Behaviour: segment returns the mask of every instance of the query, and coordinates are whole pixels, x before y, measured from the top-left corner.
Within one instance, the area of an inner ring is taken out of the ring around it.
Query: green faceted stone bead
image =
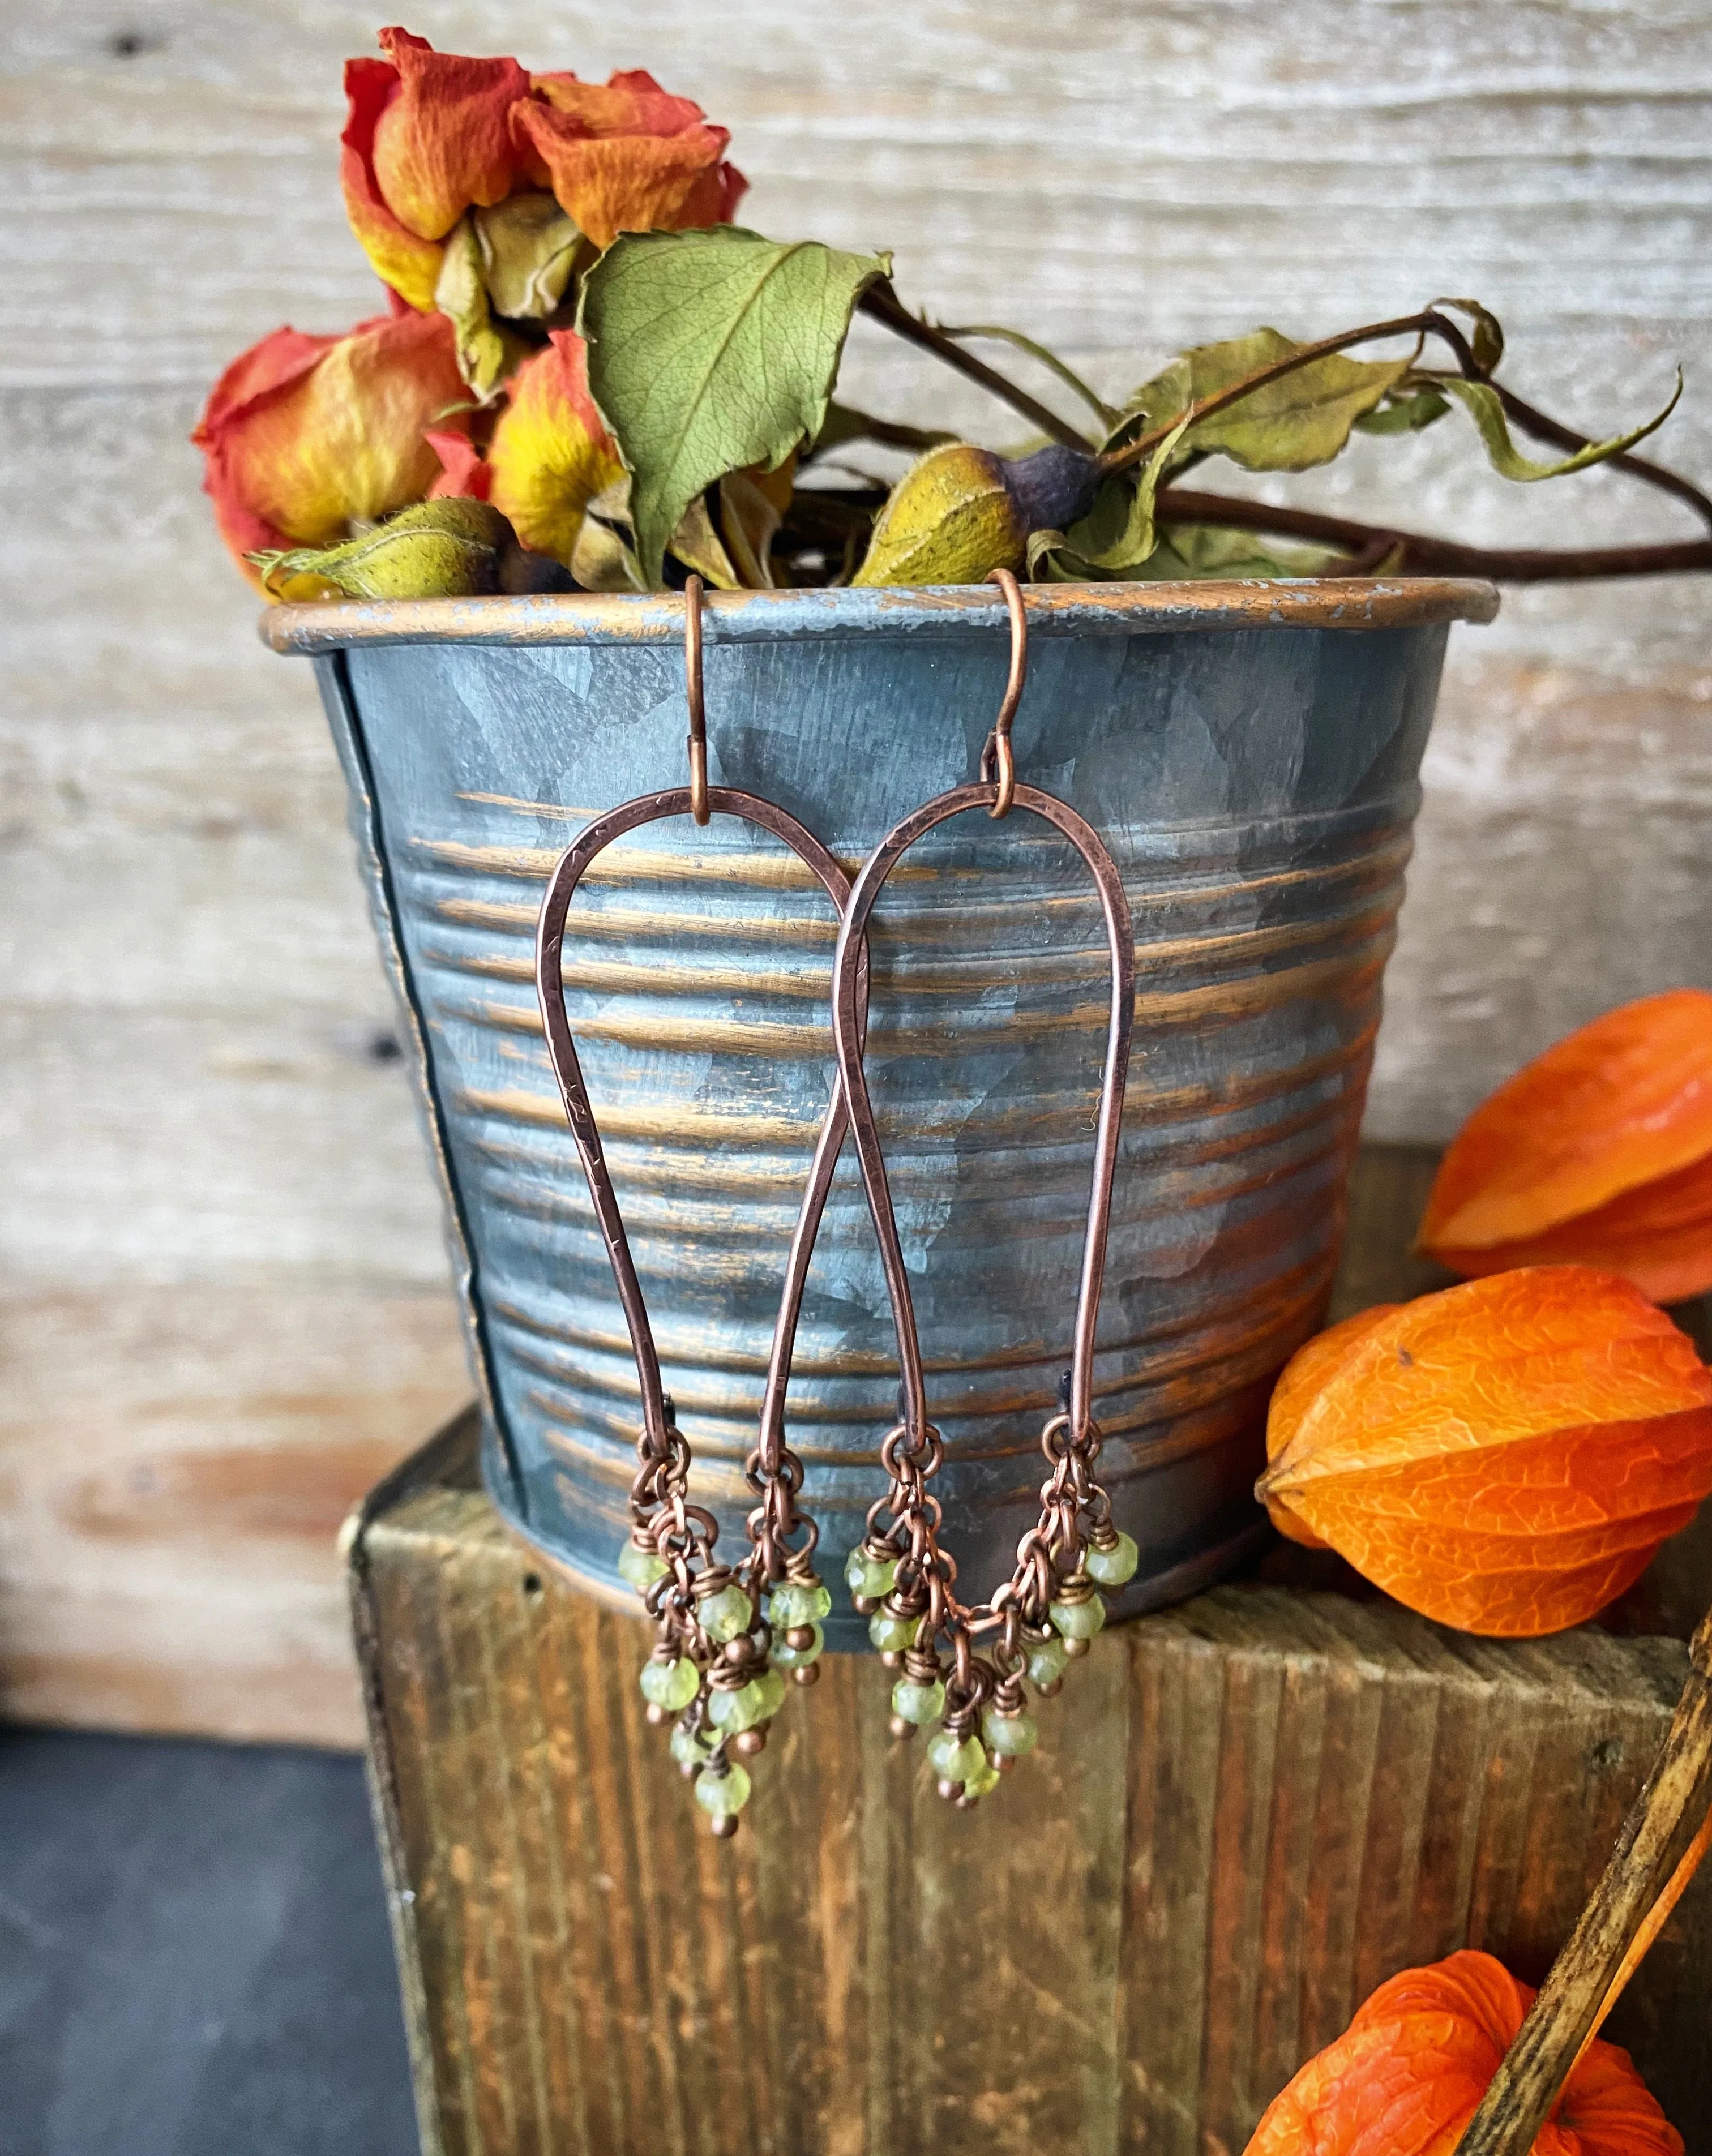
[[[722,1775],[704,1770],[695,1783],[695,1799],[709,1814],[717,1816],[739,1811],[747,1802],[751,1792],[750,1778],[742,1765],[732,1761]]]
[[[787,1581],[774,1589],[769,1605],[769,1620],[775,1632],[815,1622],[830,1614],[833,1601],[830,1592],[818,1578],[805,1581]]]
[[[669,1712],[678,1712],[697,1697],[701,1683],[701,1674],[694,1662],[685,1657],[668,1663],[650,1659],[643,1667],[639,1681],[644,1697],[650,1703]]]
[[[668,1570],[666,1563],[655,1553],[640,1548],[627,1537],[622,1544],[617,1563],[620,1577],[639,1592],[644,1592]]]
[[[998,1786],[1002,1778],[998,1769],[987,1763],[984,1755],[981,1765],[974,1773],[964,1778],[964,1794],[972,1799],[977,1799],[985,1795]]]
[[[919,1726],[938,1721],[944,1712],[945,1688],[942,1681],[923,1685],[907,1677],[899,1680],[893,1686],[892,1699],[892,1711],[902,1719]]]
[[[824,1631],[820,1624],[815,1623],[809,1626],[814,1635],[813,1645],[803,1649],[792,1648],[782,1635],[776,1635],[771,1651],[774,1664],[778,1669],[789,1670],[805,1666],[815,1661],[822,1652],[824,1645]]]
[[[927,1759],[934,1774],[941,1779],[966,1782],[969,1776],[985,1768],[986,1762],[981,1743],[973,1737],[960,1738],[951,1729],[941,1729],[930,1739],[927,1748]]]
[[[882,1609],[872,1616],[869,1624],[869,1635],[873,1645],[881,1651],[901,1651],[913,1644],[919,1620],[913,1617],[901,1617]]]
[[[846,1560],[844,1576],[851,1594],[879,1600],[890,1592],[895,1582],[897,1563],[897,1559],[877,1560],[859,1546],[851,1550]]]
[[[995,1754],[1020,1757],[1032,1749],[1037,1740],[1037,1727],[1032,1717],[1026,1713],[1002,1714],[990,1709],[983,1714],[982,1730],[987,1748]]]
[[[1091,1639],[1103,1629],[1105,1615],[1103,1604],[1097,1596],[1086,1601],[1072,1603],[1055,1602],[1049,1605],[1050,1620],[1063,1637]]]
[[[680,1765],[703,1765],[712,1747],[701,1732],[692,1732],[680,1722],[674,1726],[669,1743],[669,1751],[673,1760]]]
[[[764,1722],[776,1715],[784,1703],[786,1694],[786,1680],[778,1669],[769,1666],[745,1688],[745,1694],[752,1698],[754,1722]]]
[[[1028,1644],[1026,1672],[1029,1681],[1037,1687],[1043,1688],[1062,1680],[1067,1667],[1069,1658],[1061,1640],[1055,1636],[1043,1641],[1032,1641]]]
[[[1139,1561],[1138,1546],[1130,1535],[1119,1532],[1116,1547],[1108,1551],[1090,1547],[1084,1554],[1083,1565],[1087,1575],[1103,1587],[1119,1587],[1128,1582],[1135,1573]]]
[[[702,1626],[715,1642],[722,1645],[748,1629],[753,1616],[748,1595],[733,1582],[729,1583],[697,1605],[697,1614]]]
[[[752,1686],[746,1686],[739,1688],[712,1690],[707,1714],[709,1723],[713,1729],[727,1734],[735,1734],[752,1726],[754,1717],[749,1695]]]
[[[715,1728],[733,1735],[771,1718],[784,1703],[786,1681],[778,1671],[769,1668],[743,1687],[730,1690],[715,1689],[711,1697],[707,1718]]]

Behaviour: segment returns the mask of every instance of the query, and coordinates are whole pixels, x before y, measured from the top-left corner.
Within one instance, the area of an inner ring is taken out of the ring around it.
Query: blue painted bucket
[[[1136,922],[1137,1023],[1095,1371],[1102,1477],[1142,1559],[1119,1614],[1187,1594],[1238,1561],[1266,1531],[1252,1498],[1270,1383],[1326,1306],[1448,623],[1495,610],[1489,586],[1429,581],[1066,587],[1030,591],[1031,677],[1015,730],[1019,776],[1059,794],[1096,825],[1121,865]],[[553,862],[590,817],[638,793],[686,783],[682,601],[661,595],[275,608],[264,619],[275,648],[316,654],[383,947],[403,1002],[486,1420],[486,1482],[506,1518],[589,1589],[634,1607],[615,1573],[637,1432],[637,1378],[609,1268],[548,1064],[532,984],[532,927]],[[990,1593],[1037,1512],[1040,1430],[1068,1355],[1103,1030],[1105,963],[1099,906],[1075,854],[1037,819],[966,815],[945,826],[893,875],[875,919],[870,1062],[946,1460],[937,1486],[965,1589]],[[826,997],[835,921],[806,869],[763,833],[686,820],[650,826],[600,857],[574,905],[564,944],[568,1004],[672,1394],[727,1554],[743,1548],[745,1485],[784,1255],[833,1070]],[[707,603],[706,675],[712,779],[778,801],[854,867],[900,815],[974,772],[1005,680],[1009,633],[997,593],[962,589],[715,594]],[[799,1334],[788,1423],[831,1582],[883,1486],[876,1450],[896,1411],[893,1336],[870,1222],[847,1153],[823,1225]],[[861,1622],[842,1606],[828,1644],[861,1645]]]

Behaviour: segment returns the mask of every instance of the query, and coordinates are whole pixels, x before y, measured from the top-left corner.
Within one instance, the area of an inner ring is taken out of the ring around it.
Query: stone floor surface
[[[0,1729],[0,2156],[416,2156],[408,2066],[380,1875],[358,1761],[305,1750]]]

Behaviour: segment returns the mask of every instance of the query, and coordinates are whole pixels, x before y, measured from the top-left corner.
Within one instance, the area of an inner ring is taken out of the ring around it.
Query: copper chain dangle
[[[563,970],[563,939],[569,903],[591,862],[619,837],[645,824],[687,814],[701,826],[716,814],[736,817],[777,835],[809,867],[841,915],[851,886],[836,860],[789,812],[746,791],[708,786],[702,659],[702,579],[691,577],[685,593],[690,785],[635,798],[594,819],[556,863],[539,912],[535,977],[548,1048],[628,1326],[640,1386],[642,1421],[630,1502],[630,1531],[617,1560],[620,1574],[637,1589],[658,1630],[640,1681],[652,1723],[676,1716],[670,1746],[718,1836],[734,1833],[751,1787],[745,1763],[763,1750],[766,1727],[784,1701],[787,1675],[801,1686],[815,1682],[830,1596],[813,1568],[818,1528],[797,1502],[804,1468],[784,1440],[784,1412],[795,1332],[812,1250],[848,1122],[842,1087],[835,1082],[790,1245],[771,1350],[757,1443],[746,1460],[746,1479],[758,1502],[747,1517],[748,1551],[734,1568],[717,1558],[717,1521],[687,1496],[691,1452],[663,1382],[651,1327],[568,1019]],[[851,1023],[859,1038],[866,1024],[866,962],[860,943],[851,967]]]
[[[1092,1411],[1092,1363],[1133,1023],[1134,955],[1132,916],[1118,867],[1092,826],[1060,799],[1017,781],[1010,732],[1026,675],[1027,620],[1021,592],[1008,571],[992,574],[1004,592],[1012,629],[1010,673],[998,720],[981,755],[979,781],[942,793],[900,822],[861,867],[843,911],[834,970],[834,1029],[841,1085],[880,1247],[898,1347],[900,1418],[881,1445],[888,1490],[870,1511],[866,1537],[849,1557],[845,1576],[876,1645],[900,1674],[892,1689],[893,1735],[940,1722],[928,1748],[940,1794],[967,1809],[1036,1742],[1025,1683],[1047,1697],[1058,1691],[1067,1662],[1084,1654],[1105,1620],[1099,1590],[1120,1588],[1137,1569],[1137,1544],[1113,1525],[1109,1500],[1094,1474],[1102,1439]],[[956,1562],[943,1545],[941,1508],[929,1486],[944,1456],[941,1435],[928,1419],[917,1323],[880,1138],[863,1067],[867,921],[891,870],[920,838],[953,816],[977,807],[1001,819],[1018,807],[1043,819],[1068,838],[1092,872],[1103,911],[1110,958],[1110,1012],[1071,1362],[1040,1440],[1047,1465],[1037,1523],[1020,1540],[1014,1571],[985,1604],[959,1600]]]

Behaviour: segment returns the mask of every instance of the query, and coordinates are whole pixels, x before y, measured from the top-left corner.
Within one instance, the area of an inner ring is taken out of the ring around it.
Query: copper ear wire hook
[[[689,720],[687,746],[690,777],[691,813],[697,825],[705,827],[710,819],[703,674],[702,608],[705,587],[702,577],[691,573],[685,584],[685,662]]]
[[[997,793],[989,814],[995,820],[1007,816],[1014,803],[1015,787],[1015,762],[1011,738],[1011,725],[1026,685],[1028,653],[1027,621],[1022,594],[1015,575],[1002,567],[990,572],[987,581],[998,586],[1003,593],[1010,618],[1011,636],[1009,674],[1000,709],[981,756],[979,771],[982,780],[996,780]]]

